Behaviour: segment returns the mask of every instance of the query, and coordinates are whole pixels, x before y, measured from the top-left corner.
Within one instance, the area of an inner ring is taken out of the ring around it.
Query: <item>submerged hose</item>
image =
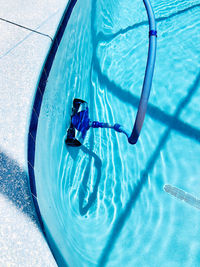
[[[147,61],[142,91],[138,109],[133,129],[131,134],[128,140],[130,144],[135,144],[137,141],[139,137],[144,120],[146,111],[151,88],[154,69],[156,55],[157,37],[156,25],[154,13],[151,4],[149,0],[143,0],[147,12],[149,24],[149,44]]]
[[[139,137],[144,120],[151,88],[152,80],[154,69],[156,53],[157,34],[154,14],[149,0],[143,0],[147,12],[149,24],[149,45],[147,61],[142,91],[138,109],[133,129],[131,135],[122,125],[118,124],[110,125],[112,124],[95,121],[90,121],[88,113],[88,109],[87,104],[84,100],[78,99],[74,99],[73,104],[73,114],[71,117],[71,123],[69,128],[67,132],[67,137],[65,141],[67,145],[76,146],[80,146],[82,143],[89,128],[109,128],[113,129],[118,132],[123,133],[126,135],[130,144],[136,144]],[[76,135],[76,129],[79,132]]]

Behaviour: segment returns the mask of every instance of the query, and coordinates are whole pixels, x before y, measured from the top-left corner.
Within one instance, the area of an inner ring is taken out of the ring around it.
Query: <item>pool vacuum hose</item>
[[[115,131],[124,133],[127,137],[130,144],[136,144],[140,134],[144,120],[151,88],[156,56],[157,35],[155,18],[153,10],[151,4],[149,0],[143,0],[147,12],[149,24],[149,44],[147,61],[141,96],[137,113],[132,132],[131,134],[119,124],[110,125],[109,123],[105,123],[96,121],[90,121],[89,116],[89,112],[87,102],[80,99],[74,99],[71,117],[71,121],[70,126],[67,131],[67,136],[65,140],[66,144],[72,146],[80,146],[83,142],[87,132],[91,128],[110,128],[115,130]]]

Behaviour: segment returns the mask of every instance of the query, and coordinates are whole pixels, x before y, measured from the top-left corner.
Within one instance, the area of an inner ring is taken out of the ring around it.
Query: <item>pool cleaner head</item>
[[[88,103],[80,99],[74,99],[73,102],[72,112],[71,117],[71,121],[70,126],[67,131],[67,137],[65,141],[66,144],[72,146],[81,146],[82,143],[85,137],[87,131],[90,127],[90,122],[88,112]]]
[[[80,146],[83,142],[87,132],[91,126],[91,128],[110,128],[115,130],[115,131],[124,133],[127,137],[128,139],[129,135],[125,129],[119,124],[110,125],[109,123],[105,123],[96,121],[90,121],[89,116],[89,111],[87,102],[80,99],[75,99],[74,98],[73,103],[70,126],[67,131],[67,136],[65,140],[65,143],[70,146]]]

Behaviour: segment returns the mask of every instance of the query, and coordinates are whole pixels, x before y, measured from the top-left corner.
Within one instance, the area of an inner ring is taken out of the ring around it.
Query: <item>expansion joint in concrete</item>
[[[51,41],[53,41],[52,37],[47,34],[45,34],[43,33],[30,28],[16,23],[3,18],[0,18],[0,20],[11,24],[16,26],[30,31],[44,36],[50,38]]]

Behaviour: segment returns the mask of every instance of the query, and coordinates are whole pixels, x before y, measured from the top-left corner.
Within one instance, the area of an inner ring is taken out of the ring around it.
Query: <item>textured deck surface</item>
[[[0,39],[0,100],[0,266],[56,266],[55,262],[37,223],[35,212],[32,204],[27,181],[26,153],[27,143],[27,134],[32,103],[38,78],[47,53],[51,44],[51,39],[54,35],[66,5],[67,1],[63,0],[23,1],[19,0],[15,1],[10,0],[6,1],[1,0],[0,19],[0,30],[1,34]],[[25,28],[28,28],[41,33],[37,33]],[[25,27],[20,27],[11,23],[18,24]]]

